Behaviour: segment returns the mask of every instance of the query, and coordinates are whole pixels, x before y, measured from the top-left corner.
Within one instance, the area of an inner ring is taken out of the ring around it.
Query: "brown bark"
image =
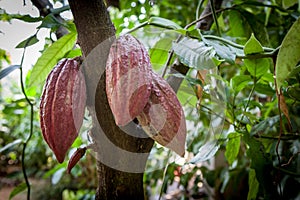
[[[78,34],[78,42],[83,52],[84,58],[83,69],[86,77],[88,97],[87,106],[93,121],[93,127],[90,134],[93,141],[97,159],[98,184],[98,189],[95,197],[102,200],[109,199],[144,199],[143,182],[143,172],[148,156],[153,144],[153,140],[147,137],[142,130],[132,123],[123,129],[129,130],[125,132],[115,125],[114,119],[108,104],[105,89],[105,65],[110,45],[114,39],[115,30],[105,6],[102,0],[69,0],[70,7],[73,14]]]

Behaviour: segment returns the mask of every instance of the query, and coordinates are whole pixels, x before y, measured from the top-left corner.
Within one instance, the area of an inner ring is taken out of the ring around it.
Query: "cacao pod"
[[[56,65],[56,66],[49,74],[46,81],[41,98],[40,107],[40,123],[43,136],[45,140],[54,153],[59,163],[64,162],[65,155],[68,150],[78,135],[79,130],[82,124],[84,114],[86,98],[86,88],[84,76],[79,69],[79,63],[74,59],[66,59]]]
[[[67,170],[68,173],[70,173],[72,169],[85,154],[87,148],[85,147],[81,148],[78,148],[73,154],[70,159],[68,163]]]
[[[174,151],[181,156],[184,156],[185,150],[186,129],[185,118],[183,110],[181,105],[175,93],[168,83],[164,79],[154,72],[152,72],[152,88],[150,97],[148,102],[141,114],[137,116],[139,123],[147,134],[157,142],[162,145],[169,148]]]
[[[128,34],[119,37],[112,45],[110,51],[106,65],[106,92],[109,104],[117,125],[122,126],[126,125],[140,114],[148,101],[151,91],[151,70],[151,65],[149,56],[144,46],[134,37]]]

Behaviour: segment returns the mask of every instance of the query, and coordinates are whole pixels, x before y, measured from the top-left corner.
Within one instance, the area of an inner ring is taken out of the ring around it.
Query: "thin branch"
[[[33,104],[28,97],[26,93],[24,84],[23,79],[23,66],[25,55],[26,50],[27,46],[32,38],[30,38],[26,43],[24,48],[20,64],[20,79],[21,89],[24,96],[27,102],[30,106],[30,132],[28,137],[24,143],[23,145],[21,162],[22,164],[22,170],[25,181],[27,188],[27,200],[30,200],[30,193],[31,189],[30,185],[26,171],[25,162],[25,153],[27,145],[31,138],[33,134],[33,127],[34,109]],[[36,33],[37,34],[38,30]]]
[[[285,163],[281,165],[282,167],[285,166],[289,165],[294,158],[295,157],[299,154],[300,154],[300,151],[297,152],[297,153],[290,157],[290,158],[287,163]]]
[[[210,8],[213,14],[212,14],[214,22],[215,22],[218,35],[221,36],[221,33],[217,17],[215,3],[214,1],[216,0],[210,0]],[[220,2],[222,2],[221,0]]]

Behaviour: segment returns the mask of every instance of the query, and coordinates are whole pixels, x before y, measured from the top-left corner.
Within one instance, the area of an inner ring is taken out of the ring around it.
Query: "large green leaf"
[[[182,63],[192,68],[201,69],[211,69],[215,67],[216,67],[215,61],[217,60],[215,58],[216,52],[213,47],[210,47],[206,46],[204,42],[193,39],[185,38],[184,39],[179,42],[180,43],[173,42],[173,46],[172,46],[175,53],[179,58]]]
[[[245,59],[244,62],[247,69],[250,74],[255,77],[260,77],[264,75],[269,69],[270,63],[268,59],[266,58],[262,58],[258,59]]]
[[[40,84],[44,81],[51,70],[57,63],[60,59],[62,59],[65,54],[72,49],[76,41],[77,34],[72,32],[62,37],[51,45],[50,47],[46,49],[33,67],[31,74],[31,76],[29,82],[29,87],[34,86],[36,86]]]
[[[298,18],[298,19],[292,26],[283,40],[280,50],[279,50],[276,62],[276,67],[275,71],[276,75],[277,90],[279,91],[285,80],[293,70],[296,66],[300,59],[300,18]]]

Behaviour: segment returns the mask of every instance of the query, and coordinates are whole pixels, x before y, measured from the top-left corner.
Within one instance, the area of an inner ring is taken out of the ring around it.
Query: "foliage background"
[[[201,7],[198,1],[191,0],[183,1],[120,1],[119,8],[110,7],[109,12],[119,35],[129,31],[143,42],[149,51],[154,70],[162,74],[171,49],[175,50],[171,62],[177,58],[190,68],[178,93],[178,97],[184,107],[189,126],[187,153],[187,159],[170,162],[172,157],[167,150],[158,145],[152,150],[144,178],[148,196],[155,198],[161,195],[168,199],[176,198],[255,199],[272,199],[276,198],[293,199],[299,198],[300,153],[299,136],[300,119],[299,92],[300,77],[299,72],[299,36],[295,35],[290,38],[294,51],[282,58],[278,54],[278,50],[291,27],[299,19],[299,6],[297,0],[247,1],[229,0],[223,2],[221,10],[218,14],[218,20],[209,31],[197,31],[193,25],[186,30],[184,27],[194,21],[203,10],[207,0]],[[5,52],[5,47],[1,47],[1,68],[7,68],[7,71],[1,71],[1,81],[13,82],[10,86],[11,96],[0,97],[0,158],[0,175],[14,181],[16,186],[12,196],[25,189],[21,163],[25,164],[27,175],[34,179],[44,179],[48,184],[47,192],[33,193],[34,198],[38,199],[49,192],[65,199],[92,199],[96,185],[95,161],[90,153],[75,167],[71,175],[65,174],[66,162],[58,164],[42,139],[39,126],[38,105],[44,79],[57,61],[62,58],[80,56],[80,48],[73,48],[76,38],[76,31],[71,20],[65,18],[58,22],[54,16],[68,10],[67,1],[54,1],[59,9],[52,9],[48,15],[37,17],[15,13],[8,13],[1,7],[0,20],[7,23],[13,20],[20,20],[26,23],[38,22],[40,25],[30,39],[20,43],[16,48],[24,49],[38,41],[38,31],[49,30],[46,36],[44,47],[36,64],[21,76],[26,97],[23,95],[21,86],[5,77],[9,73],[22,72],[22,67],[12,67],[9,52]],[[218,74],[213,75],[226,89],[220,93],[226,108],[224,112],[224,126],[222,131],[212,137],[208,130],[211,125],[210,120],[215,107],[211,99],[211,93],[202,86],[207,85],[194,73],[203,70],[204,62],[210,60],[217,61]],[[286,77],[282,84],[282,100],[278,103],[279,95],[276,91],[274,76],[275,63],[281,59],[289,63],[294,58],[298,61],[290,68],[283,69]],[[88,143],[87,130],[89,126],[87,115],[80,136],[73,145],[72,152],[78,147]],[[171,44],[182,34],[187,35],[192,46],[177,46]],[[57,52],[56,57],[51,60],[52,65],[46,65],[45,55],[51,51]],[[66,28],[70,34],[61,38],[55,34],[61,25]],[[193,45],[203,47],[207,54],[191,51]],[[205,148],[209,148],[208,144],[212,144],[213,153],[203,154]],[[31,121],[31,106],[34,114]],[[28,145],[24,155],[24,144]],[[26,2],[27,6],[31,6],[31,2]],[[162,18],[170,20],[164,22]],[[202,88],[203,95],[199,94]],[[13,172],[9,171],[14,166]],[[201,95],[202,100],[197,99]]]

